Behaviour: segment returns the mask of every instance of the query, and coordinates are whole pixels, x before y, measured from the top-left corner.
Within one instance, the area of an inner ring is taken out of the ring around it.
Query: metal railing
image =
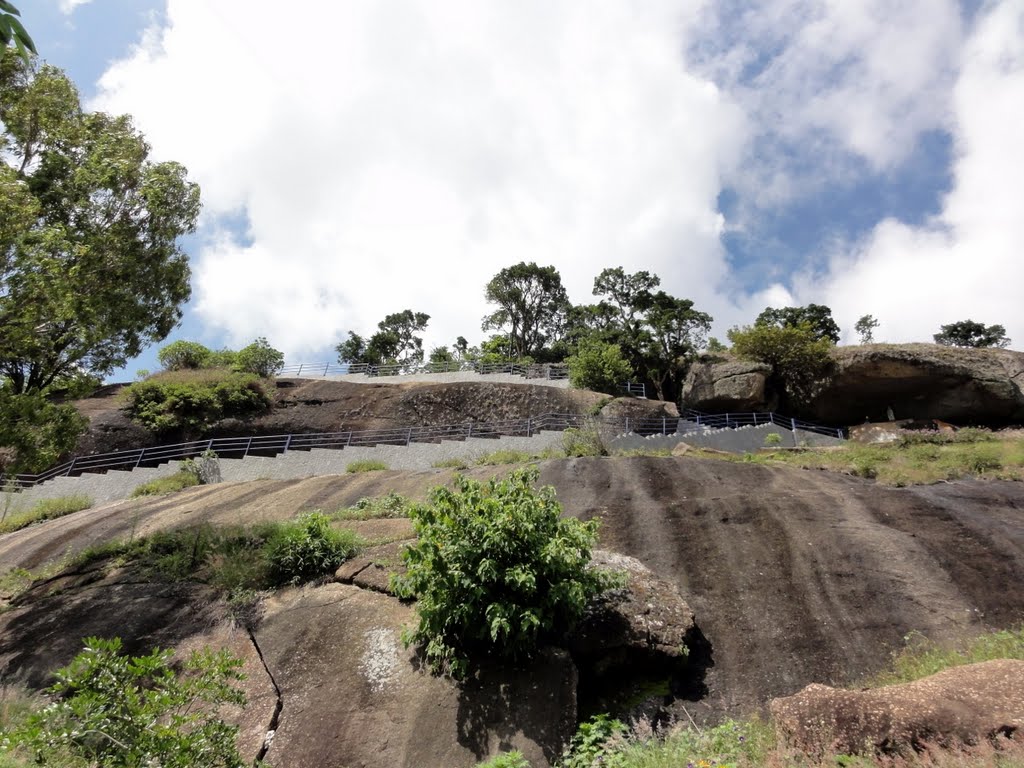
[[[641,382],[625,382],[622,387],[624,392],[628,395],[639,398],[646,399],[646,385]]]
[[[329,362],[290,364],[283,367],[277,375],[312,376],[345,375],[362,375],[370,377],[382,377],[424,374],[437,374],[457,372],[473,372],[481,375],[500,374],[514,375],[529,379],[563,380],[568,378],[568,366],[564,364],[555,364],[483,363],[464,361],[450,361],[433,363],[374,365],[363,363],[346,364]]]
[[[844,438],[843,430],[817,425],[772,413],[743,413],[709,414],[687,409],[681,417],[627,418],[608,418],[565,413],[548,413],[524,419],[332,432],[215,438],[76,457],[37,475],[21,474],[9,480],[9,487],[14,490],[29,488],[55,478],[112,470],[131,470],[141,466],[153,466],[170,461],[195,457],[209,450],[224,458],[244,458],[250,455],[276,456],[292,450],[341,449],[348,447],[386,445],[407,446],[417,443],[436,443],[446,439],[460,441],[471,437],[496,438],[503,436],[532,436],[542,431],[562,431],[593,423],[644,436],[682,434],[695,430],[729,428],[770,423],[785,428]]]

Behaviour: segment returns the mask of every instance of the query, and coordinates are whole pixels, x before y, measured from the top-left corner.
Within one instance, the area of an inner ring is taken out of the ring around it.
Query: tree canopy
[[[8,47],[0,55],[0,122],[3,126],[0,167],[0,328],[0,373],[15,393],[43,390],[59,378],[86,372],[103,375],[140,353],[149,343],[165,338],[181,319],[181,308],[190,296],[188,257],[177,244],[179,236],[193,231],[200,208],[199,190],[179,163],[149,161],[149,146],[128,117],[82,111],[76,87],[58,68],[25,63]]]
[[[795,328],[801,326],[805,326],[810,329],[816,339],[828,339],[834,344],[840,341],[840,329],[833,319],[830,307],[822,305],[811,304],[801,307],[767,308],[755,319],[755,326],[773,326],[783,328]]]
[[[946,346],[980,348],[991,347],[1004,348],[1009,345],[1010,340],[1006,335],[1005,327],[997,324],[988,326],[968,319],[954,323],[940,326],[940,333],[933,335],[935,343]]]
[[[14,5],[6,0],[0,0],[0,48],[5,48],[9,45],[13,45],[22,59],[26,64],[30,61],[28,53],[37,53],[34,43],[26,30],[19,20],[20,12]]]
[[[400,312],[387,315],[378,325],[378,331],[367,340],[353,331],[349,331],[349,338],[336,346],[339,362],[344,363],[366,363],[372,365],[410,365],[421,363],[424,357],[422,333],[428,324],[430,316],[424,313],[407,309]]]
[[[554,266],[540,267],[535,263],[523,262],[503,269],[490,280],[485,289],[485,299],[499,308],[482,319],[482,331],[507,329],[513,356],[519,358],[536,356],[546,344],[558,336],[564,324],[564,317],[570,305],[560,275]]]

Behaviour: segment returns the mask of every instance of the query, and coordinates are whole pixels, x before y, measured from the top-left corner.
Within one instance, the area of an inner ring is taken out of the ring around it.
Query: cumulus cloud
[[[67,15],[72,14],[77,7],[87,4],[92,0],[60,0],[59,5],[59,9],[62,14]]]
[[[1020,215],[1024,193],[1024,149],[1017,130],[1024,122],[1024,4],[1015,0],[988,5],[959,53],[960,73],[952,93],[956,143],[955,182],[937,217],[925,226],[911,227],[897,220],[884,220],[860,242],[834,259],[828,278],[806,285],[801,296],[820,296],[833,307],[842,326],[851,327],[859,315],[870,312],[882,322],[875,338],[893,341],[931,340],[939,325],[970,318],[980,322],[1004,324],[1017,349],[1024,347],[1024,301],[1020,298],[1024,277],[1024,218]]]
[[[196,310],[205,323],[242,342],[261,332],[293,356],[339,341],[345,330],[368,331],[386,314],[408,307],[432,314],[431,339],[448,344],[458,334],[478,339],[485,282],[501,268],[522,260],[558,266],[574,301],[588,300],[593,277],[606,266],[654,270],[669,289],[710,304],[726,271],[715,199],[744,139],[744,116],[712,82],[685,71],[679,43],[690,12],[678,3],[504,3],[407,1],[291,4],[286,15],[254,12],[251,2],[169,2],[165,22],[149,31],[137,50],[106,72],[95,107],[132,113],[160,156],[183,160],[204,191],[206,241],[194,259]],[[243,235],[218,227],[219,215],[247,213],[249,228]]]

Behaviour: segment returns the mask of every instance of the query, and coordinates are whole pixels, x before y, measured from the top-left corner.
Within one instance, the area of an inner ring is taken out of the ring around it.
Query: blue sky
[[[866,312],[881,320],[878,339],[927,342],[940,324],[967,318],[1005,325],[1016,346],[1024,340],[1022,184],[1024,160],[1015,129],[1024,122],[1024,0],[911,0],[897,5],[815,0],[613,2],[488,2],[473,0],[403,0],[388,4],[295,2],[287,8],[238,0],[40,0],[20,6],[43,57],[68,71],[93,108],[133,114],[159,159],[181,160],[204,191],[201,230],[185,242],[193,263],[193,297],[175,337],[237,347],[262,334],[294,361],[326,359],[348,329],[366,333],[386,314],[409,307],[432,315],[427,346],[482,338],[483,283],[500,268],[524,260],[557,266],[575,302],[589,301],[592,278],[607,265],[655,271],[667,289],[715,315],[715,334],[750,320],[767,305],[827,303],[845,330]],[[116,377],[156,366],[153,349]]]

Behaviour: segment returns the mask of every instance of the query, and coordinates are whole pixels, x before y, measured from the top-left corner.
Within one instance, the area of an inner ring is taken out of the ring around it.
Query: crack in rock
[[[254,762],[259,763],[263,762],[271,746],[278,727],[283,708],[283,695],[270,669],[265,660],[254,633],[251,629],[247,629],[248,636],[267,675],[274,689],[276,697],[275,705],[266,733],[264,740]]]

